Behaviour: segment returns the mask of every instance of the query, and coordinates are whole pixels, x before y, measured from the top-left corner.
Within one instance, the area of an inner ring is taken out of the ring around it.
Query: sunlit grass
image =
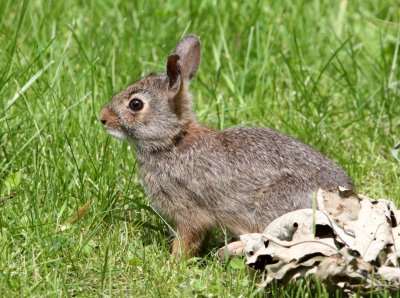
[[[171,236],[165,224],[152,211],[140,184],[132,148],[107,136],[97,119],[100,110],[113,94],[145,73],[164,70],[166,56],[185,33],[195,33],[202,38],[203,58],[199,73],[193,82],[194,108],[201,122],[218,129],[235,125],[266,126],[294,136],[322,151],[349,172],[361,193],[374,197],[388,197],[400,204],[399,162],[391,155],[391,149],[400,139],[399,6],[393,1],[239,1],[173,1],[166,3],[151,1],[17,1],[5,0],[0,2],[0,92],[2,110],[0,114],[0,296],[196,296],[246,297],[264,295],[246,269],[223,264],[211,253],[203,258],[177,262],[169,254]],[[302,281],[288,287],[274,285],[266,290],[267,294],[279,297],[327,296],[326,289],[321,285]],[[60,229],[88,201],[90,205],[86,215],[76,223]]]

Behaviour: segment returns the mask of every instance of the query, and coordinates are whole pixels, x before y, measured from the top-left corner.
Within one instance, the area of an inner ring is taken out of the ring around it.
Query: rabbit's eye
[[[129,108],[135,111],[141,110],[143,107],[143,102],[139,99],[136,98],[132,99],[129,103]]]

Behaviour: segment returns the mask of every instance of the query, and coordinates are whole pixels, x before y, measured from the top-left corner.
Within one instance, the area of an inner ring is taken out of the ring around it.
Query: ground
[[[400,73],[398,56],[400,43],[399,4],[392,0],[326,1],[173,1],[166,3],[159,1],[23,1],[1,0],[0,5],[0,91],[2,111],[0,115],[0,295],[6,297],[80,296],[147,296],[188,297],[193,296],[252,297],[265,295],[239,259],[225,265],[211,252],[202,258],[178,261],[170,257],[171,235],[166,225],[151,209],[139,181],[134,151],[129,145],[113,139],[104,132],[97,116],[102,107],[114,94],[139,77],[150,72],[163,71],[167,56],[185,33],[194,33],[202,37],[203,57],[199,73],[193,81],[194,108],[200,121],[218,130],[235,125],[266,126],[296,137],[326,154],[347,171],[354,180],[359,192],[376,198],[385,197],[400,203],[400,167],[391,150],[400,139]],[[326,287],[302,281],[288,287],[275,285],[265,290],[276,297],[327,296]],[[213,243],[224,240],[220,231]],[[377,294],[383,297],[390,295],[384,291]]]

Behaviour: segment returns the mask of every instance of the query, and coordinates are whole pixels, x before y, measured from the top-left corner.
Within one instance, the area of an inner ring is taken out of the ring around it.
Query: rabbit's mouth
[[[126,135],[122,132],[121,131],[108,128],[106,128],[107,132],[107,133],[116,138],[122,140],[126,140]]]

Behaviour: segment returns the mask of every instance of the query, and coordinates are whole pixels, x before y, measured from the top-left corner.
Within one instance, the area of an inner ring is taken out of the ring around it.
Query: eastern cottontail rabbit
[[[193,35],[188,35],[181,40],[172,54],[168,56],[165,73],[152,74],[141,79],[116,95],[101,112],[100,119],[108,133],[120,139],[127,140],[133,143],[144,186],[153,206],[169,217],[175,224],[178,237],[173,244],[173,253],[178,254],[182,253],[189,256],[197,253],[204,242],[211,227],[221,225],[237,234],[263,231],[270,221],[287,212],[297,209],[311,207],[313,194],[320,188],[325,189],[341,186],[353,189],[353,184],[346,173],[325,156],[293,138],[266,128],[237,127],[216,131],[199,124],[191,110],[191,95],[189,91],[189,83],[196,73],[200,63],[201,53],[199,38]]]

